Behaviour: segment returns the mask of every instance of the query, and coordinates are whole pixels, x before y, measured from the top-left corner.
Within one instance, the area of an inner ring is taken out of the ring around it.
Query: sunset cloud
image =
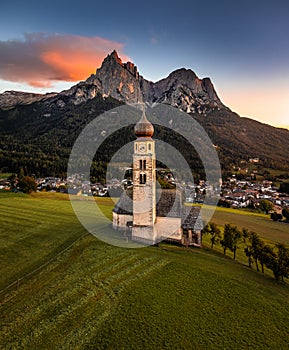
[[[57,81],[62,81],[71,82],[85,79],[100,66],[103,59],[112,51],[116,49],[121,57],[125,62],[129,58],[123,54],[123,44],[99,37],[87,37],[72,35],[66,35],[38,33],[33,33],[25,35],[23,40],[16,39],[7,41],[0,41],[0,79],[16,82],[23,82],[37,88],[50,87]]]

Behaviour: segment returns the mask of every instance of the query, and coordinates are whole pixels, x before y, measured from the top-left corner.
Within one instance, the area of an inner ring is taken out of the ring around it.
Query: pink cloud
[[[53,82],[47,81],[28,81],[27,84],[33,87],[40,88],[49,88],[53,86],[52,83]]]
[[[77,81],[85,79],[91,74],[100,66],[103,59],[112,51],[116,49],[123,60],[128,60],[128,57],[123,54],[123,44],[99,37],[86,37],[74,35],[65,35],[38,33],[33,33],[24,35],[24,40],[18,40],[0,41],[0,79],[16,82],[24,82],[34,87],[51,87],[55,81]]]

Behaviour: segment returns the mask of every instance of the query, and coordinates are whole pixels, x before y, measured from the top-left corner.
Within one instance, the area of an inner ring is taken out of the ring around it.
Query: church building
[[[133,188],[124,192],[115,206],[113,210],[113,228],[118,229],[125,230],[132,240],[147,244],[154,244],[164,240],[179,244],[201,246],[201,239],[202,221],[200,215],[200,207],[185,206],[182,200],[182,196],[179,190],[170,190],[164,189],[156,190],[156,163],[155,142],[152,138],[154,131],[154,127],[147,119],[144,112],[141,119],[135,126],[134,131],[137,139],[134,142],[133,165]]]

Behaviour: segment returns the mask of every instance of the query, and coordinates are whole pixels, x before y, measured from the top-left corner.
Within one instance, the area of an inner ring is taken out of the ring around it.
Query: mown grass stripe
[[[85,347],[85,343],[89,341],[89,339],[93,338],[98,328],[107,318],[110,314],[113,307],[117,305],[117,301],[115,294],[115,287],[111,290],[112,286],[108,284],[105,289],[107,294],[102,299],[106,306],[104,313],[96,315],[94,311],[90,316],[87,328],[86,326],[82,327],[80,331],[77,332],[77,336],[75,336],[75,331],[72,337],[67,336],[62,344],[68,347],[73,346],[73,348],[80,348]],[[117,285],[117,295],[127,287],[133,282],[138,279],[146,276],[152,272],[164,266],[168,261],[158,261],[151,259],[145,261],[147,264],[145,266],[140,264],[130,269],[129,277],[122,281],[121,285]],[[80,309],[77,310],[79,315],[85,314],[87,318],[89,309],[88,306],[89,302],[89,298],[87,299],[88,305],[80,305]],[[81,345],[83,339],[86,341]],[[116,301],[114,304],[113,301]]]
[[[85,279],[79,286],[82,290],[85,290],[85,295],[82,295],[79,299],[79,291],[74,289],[73,292],[68,292],[63,294],[57,294],[55,299],[50,301],[48,308],[34,310],[21,320],[21,326],[29,321],[29,328],[33,327],[35,334],[42,334],[47,331],[50,335],[52,329],[49,328],[51,324],[58,330],[64,318],[75,312],[79,309],[85,308],[86,303],[100,293],[106,293],[100,298],[105,305],[107,303],[102,299],[104,298],[111,301],[115,300],[115,287],[117,286],[118,294],[121,289],[126,286],[136,278],[141,275],[147,274],[148,271],[151,271],[159,267],[160,261],[147,257],[139,259],[135,256],[128,255],[128,256],[121,257],[121,264],[118,265],[117,270],[123,266],[126,268],[122,269],[120,274],[113,270],[106,280],[101,279],[99,283],[87,284]],[[94,280],[94,277],[87,273],[86,279]],[[97,319],[102,321],[105,317],[101,314]],[[41,323],[41,327],[38,326],[40,320],[44,320]],[[24,338],[22,344],[23,345],[27,344]],[[26,335],[26,339],[30,339],[30,335]],[[61,305],[57,300],[61,299]],[[45,299],[42,305],[46,305]],[[53,315],[53,317],[47,317],[47,315]],[[121,280],[121,285],[118,285]]]
[[[38,272],[46,266],[48,265],[54,260],[66,251],[70,249],[73,245],[89,233],[86,233],[79,237],[73,242],[47,261],[32,271],[19,278],[11,283],[6,287],[4,289],[0,290],[0,295],[4,293],[9,289],[17,285],[19,285],[19,283],[28,278],[37,272]]]

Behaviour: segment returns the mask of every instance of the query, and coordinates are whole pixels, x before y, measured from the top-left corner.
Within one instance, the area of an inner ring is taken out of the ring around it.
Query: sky
[[[136,64],[141,75],[149,80],[156,81],[165,77],[173,70],[183,67],[192,69],[200,78],[210,77],[222,102],[241,116],[248,117],[276,126],[289,126],[289,0],[283,0],[229,0],[217,0],[197,1],[193,0],[163,1],[98,1],[51,0],[44,2],[34,0],[1,2],[0,19],[0,93],[9,90],[16,90],[42,93],[66,89],[95,72],[106,55],[115,49],[123,61],[131,60]]]

